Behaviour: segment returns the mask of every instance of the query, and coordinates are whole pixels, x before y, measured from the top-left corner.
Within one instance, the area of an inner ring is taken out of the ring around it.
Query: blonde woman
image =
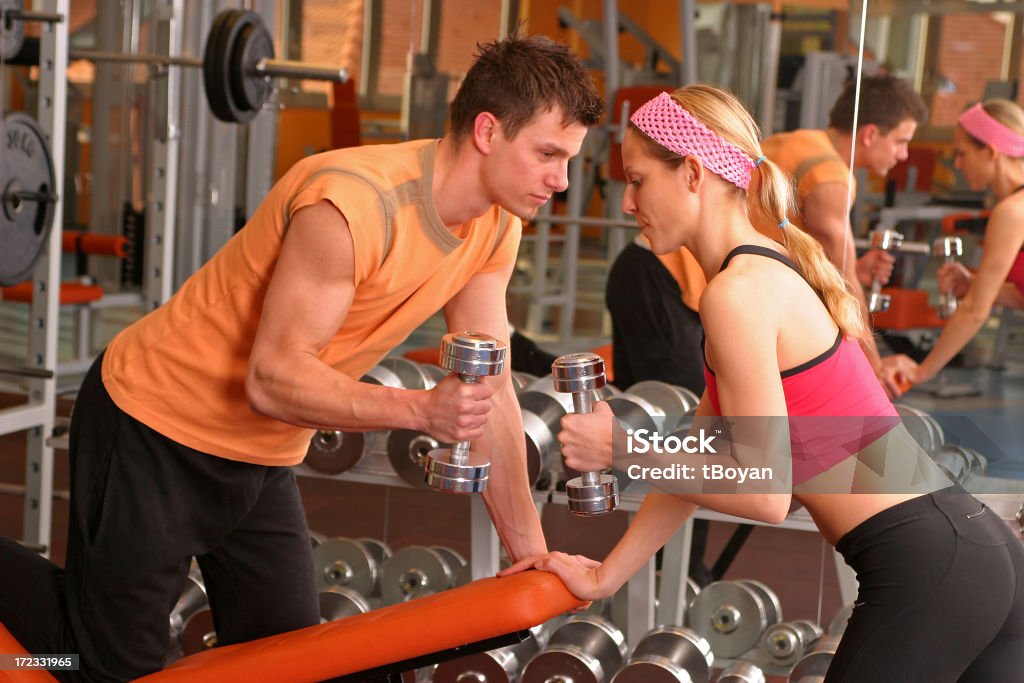
[[[985,230],[984,256],[976,272],[969,271],[960,263],[943,265],[936,274],[940,291],[954,293],[959,300],[956,312],[947,322],[933,348],[919,366],[905,373],[903,379],[912,383],[923,382],[933,378],[977,333],[989,318],[993,305],[1000,305],[1024,309],[1024,176],[1024,113],[1018,105],[1008,100],[993,99],[975,105],[963,113],[954,132],[955,165],[973,190],[990,190],[997,199]]]
[[[1006,526],[977,500],[934,473],[927,458],[906,434],[857,341],[869,333],[858,302],[816,241],[799,230],[786,229],[792,194],[786,178],[761,152],[755,123],[733,95],[697,84],[651,100],[634,114],[622,148],[627,182],[622,208],[636,217],[655,254],[688,247],[709,281],[699,307],[706,334],[705,356],[707,389],[698,408],[696,425],[711,416],[730,416],[724,421],[749,433],[767,415],[781,423],[785,442],[768,437],[763,447],[735,436],[700,455],[625,455],[608,406],[598,402],[592,414],[566,416],[560,437],[567,465],[577,470],[592,471],[626,463],[691,463],[699,475],[673,484],[651,481],[665,492],[650,492],[624,537],[603,562],[557,553],[521,560],[507,572],[536,568],[555,572],[580,599],[594,600],[614,593],[699,506],[773,523],[783,521],[794,498],[808,510],[823,535],[858,573],[860,587],[856,605],[826,681],[1016,681],[1024,669],[1024,550]],[[772,465],[781,486],[767,487],[700,481],[701,463],[748,465],[759,456]],[[784,243],[774,242],[753,228],[747,212],[747,190],[752,174],[760,174],[755,206],[783,227]]]

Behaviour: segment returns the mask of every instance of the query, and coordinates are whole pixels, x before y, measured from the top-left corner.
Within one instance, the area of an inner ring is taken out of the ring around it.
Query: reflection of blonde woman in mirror
[[[954,314],[947,322],[936,344],[919,366],[906,374],[905,379],[914,383],[927,381],[933,377],[975,336],[989,318],[994,304],[1024,309],[1024,113],[1019,106],[1009,100],[993,99],[973,106],[962,114],[954,131],[955,164],[972,190],[990,190],[997,199],[985,229],[983,258],[977,271],[972,273],[959,263],[943,265],[937,273],[939,291],[954,293],[960,301]]]
[[[858,600],[829,672],[827,681],[1018,681],[1024,668],[1024,549],[1004,523],[964,490],[905,463],[931,462],[905,431],[857,340],[869,332],[860,305],[815,239],[787,224],[792,202],[789,180],[759,148],[757,127],[736,97],[710,86],[694,85],[654,98],[634,113],[622,147],[627,186],[622,210],[634,216],[656,255],[687,247],[696,258],[709,283],[698,306],[706,334],[705,357],[707,389],[696,412],[696,424],[725,415],[729,441],[686,460],[701,473],[705,463],[751,464],[751,457],[783,458],[782,486],[767,490],[735,486],[732,493],[717,489],[712,474],[693,489],[656,480],[626,533],[603,562],[557,552],[521,560],[505,573],[534,568],[552,571],[582,600],[610,596],[653,556],[699,506],[773,524],[784,520],[794,498],[806,508],[820,531],[858,573]],[[607,402],[596,402],[592,413],[565,416],[559,438],[567,466],[580,471],[597,471],[618,464],[637,459],[618,443],[613,447],[614,419]],[[770,453],[756,452],[736,436],[737,429],[759,421],[758,415],[789,427]],[[784,233],[781,244],[756,231],[747,212],[748,190],[753,174],[761,180],[751,199],[761,214],[774,217]],[[679,467],[680,454],[641,455],[657,467],[668,461]],[[844,491],[828,484],[852,472],[856,481]],[[897,486],[887,485],[891,470],[909,475]],[[827,428],[809,433],[802,428],[817,420]]]

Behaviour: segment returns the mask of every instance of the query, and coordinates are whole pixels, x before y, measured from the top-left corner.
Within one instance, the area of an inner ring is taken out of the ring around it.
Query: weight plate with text
[[[55,174],[51,156],[43,132],[32,118],[24,114],[11,112],[4,115],[0,122],[0,138],[4,150],[0,158],[0,236],[4,247],[0,252],[0,286],[14,285],[30,278],[33,267],[43,251],[53,223]]]
[[[0,27],[0,60],[8,61],[20,52],[24,38],[24,22],[19,20],[12,20],[6,14],[10,12],[23,10],[23,0],[0,0],[0,13],[3,23]]]

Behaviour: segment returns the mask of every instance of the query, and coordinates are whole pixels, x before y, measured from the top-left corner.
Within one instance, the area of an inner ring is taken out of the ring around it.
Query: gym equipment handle
[[[451,452],[453,464],[460,465],[465,465],[467,462],[470,444],[470,441],[462,441],[452,445]],[[469,384],[474,384],[479,382],[479,376],[459,373],[459,376],[462,382]]]

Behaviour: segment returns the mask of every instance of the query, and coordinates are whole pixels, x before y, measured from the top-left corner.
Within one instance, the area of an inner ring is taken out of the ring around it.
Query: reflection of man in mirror
[[[863,77],[856,126],[854,120],[855,82],[849,83],[834,104],[829,116],[829,127],[824,130],[797,130],[774,135],[763,141],[762,148],[767,157],[793,177],[799,212],[792,222],[816,238],[824,247],[829,258],[844,274],[852,288],[864,302],[863,287],[871,286],[874,276],[885,284],[892,274],[894,258],[883,250],[872,250],[857,260],[849,217],[849,209],[856,191],[849,168],[864,169],[883,177],[899,162],[907,158],[909,143],[918,127],[927,118],[927,107],[907,81],[884,75]],[[871,337],[861,343],[876,373],[891,398],[900,395],[895,380],[896,371],[913,369],[914,363],[905,354],[881,358]],[[759,220],[755,209],[750,214],[762,233],[781,241],[777,221]]]

